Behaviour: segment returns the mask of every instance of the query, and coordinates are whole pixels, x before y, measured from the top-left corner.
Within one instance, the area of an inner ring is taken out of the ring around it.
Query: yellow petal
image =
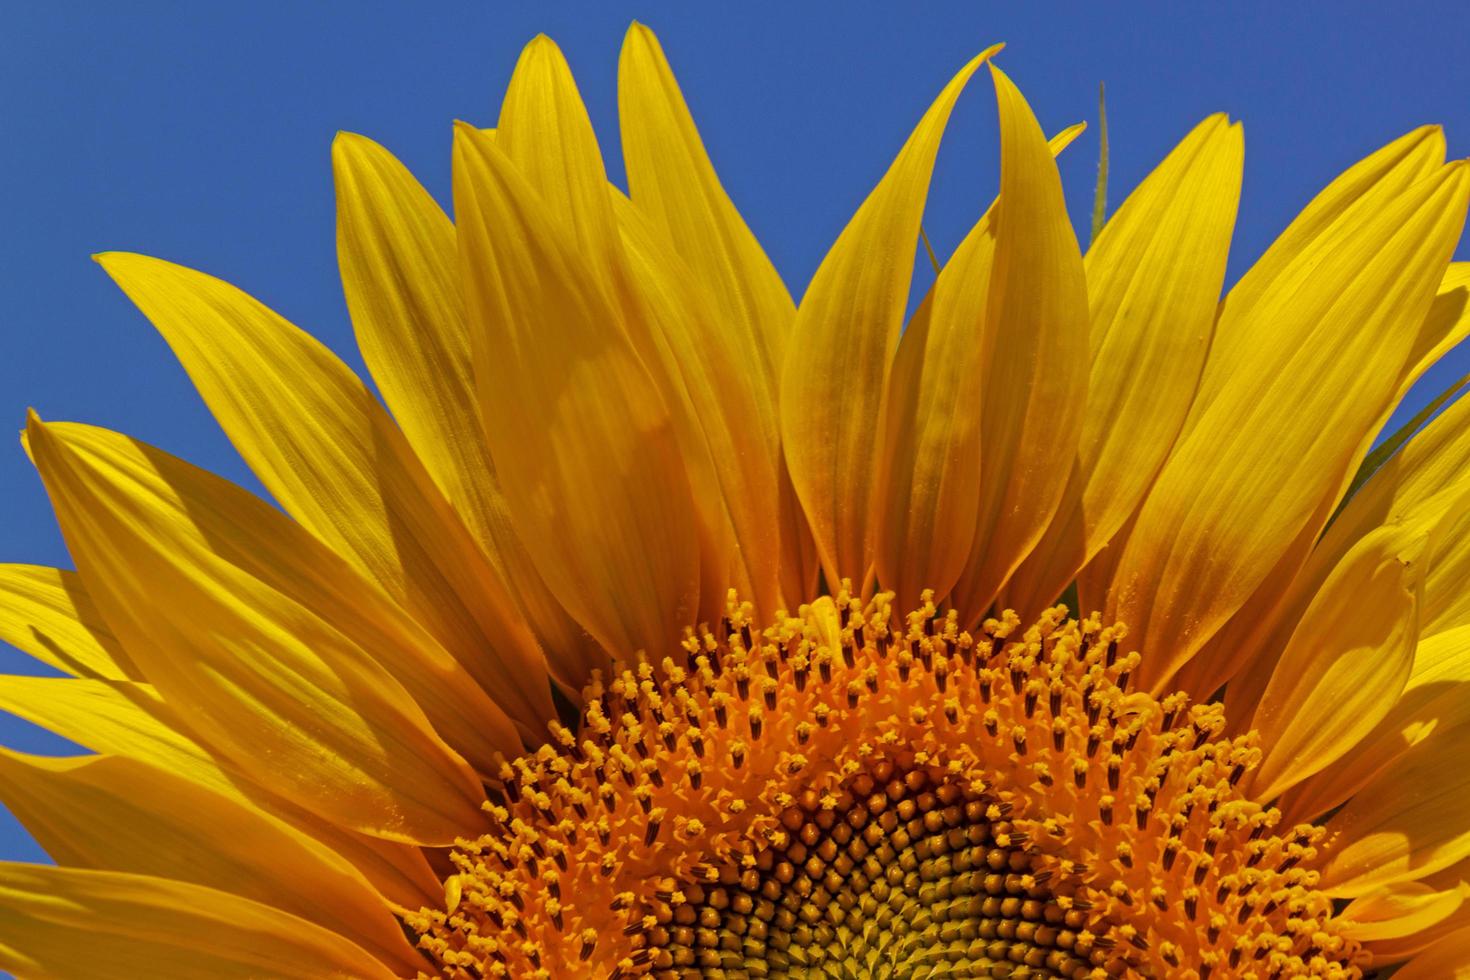
[[[985,310],[985,373],[981,383],[982,450],[988,465],[981,492],[973,547],[966,567],[954,589],[953,603],[971,621],[980,615],[1041,536],[1059,507],[1069,478],[1087,396],[1087,294],[1081,257],[1066,211],[1059,175],[1046,139],[1022,95],[1005,75],[992,66],[999,108],[1002,159],[993,262]]]
[[[1427,634],[1456,629],[1470,623],[1470,596],[1466,595],[1470,587],[1470,516],[1463,513],[1445,530],[1445,539],[1430,570],[1426,583],[1426,600],[1421,631]]]
[[[1416,647],[1412,669],[1402,694],[1382,719],[1348,755],[1287,793],[1279,803],[1287,823],[1310,821],[1333,809],[1384,775],[1410,749],[1429,738],[1442,737],[1470,721],[1470,699],[1463,696],[1464,685],[1470,682],[1470,625],[1421,639]]]
[[[1427,526],[1441,521],[1464,481],[1470,459],[1470,400],[1462,399],[1450,405],[1372,475],[1333,520],[1287,587],[1278,591],[1268,610],[1256,613],[1257,621],[1248,629],[1232,623],[1201,656],[1221,661],[1210,679],[1194,685],[1194,690],[1217,689],[1233,669],[1234,675],[1225,697],[1230,714],[1249,715],[1273,664],[1328,575],[1363,538],[1384,524],[1414,522]],[[1418,621],[1420,637],[1443,631],[1456,624],[1457,616],[1443,611],[1463,605],[1464,576],[1470,572],[1470,549],[1465,546],[1465,524],[1458,507],[1451,508],[1447,525],[1436,534],[1437,547],[1427,564]],[[1226,648],[1227,642],[1241,647],[1237,652]]]
[[[959,268],[953,260],[939,275],[934,294],[921,305],[902,336],[892,372],[874,507],[877,575],[884,589],[896,592],[899,609],[918,607],[922,589],[933,588],[936,598],[946,596],[964,568],[974,536],[981,475],[980,402],[973,388],[982,371],[983,353],[979,335],[960,336],[958,318],[935,318],[930,314],[947,284],[946,273]],[[989,264],[986,260],[977,280],[982,290],[988,280]]]
[[[312,815],[268,793],[226,763],[214,758],[187,733],[187,725],[144,683],[8,676],[0,678],[0,708],[94,751],[134,760],[185,779],[213,792],[260,807],[322,842],[355,865],[386,898],[411,908],[436,899],[438,885],[419,849],[358,835]]]
[[[1317,542],[1315,522],[1310,523],[1239,612],[1174,679],[1178,688],[1206,697],[1232,678],[1235,703],[1248,703],[1258,695],[1267,673],[1324,575],[1361,535],[1379,524],[1383,514],[1388,513],[1399,464],[1391,457],[1365,486],[1356,491]],[[1448,349],[1470,333],[1470,310],[1466,310],[1470,263],[1451,264],[1418,334],[1394,399],[1369,431],[1376,437],[1388,416],[1423,372]],[[1464,593],[1463,578],[1470,569],[1446,555],[1437,555],[1425,585],[1425,603],[1421,611],[1421,635],[1443,629],[1455,620],[1456,614],[1441,618],[1446,603],[1453,607]],[[1445,478],[1461,474],[1470,447],[1436,447],[1430,465],[1439,475],[1430,479],[1436,490],[1443,487]],[[1441,535],[1441,546],[1455,557],[1470,559],[1470,551],[1456,547],[1470,531],[1470,521]],[[1406,496],[1391,507],[1399,510],[1428,495],[1405,487]],[[1458,413],[1452,408],[1415,438],[1423,439],[1441,422]],[[1414,466],[1424,465],[1428,457],[1422,452]]]
[[[1250,358],[1281,342],[1277,323],[1247,315],[1307,245],[1342,236],[1442,163],[1445,143],[1439,131],[1428,126],[1400,138],[1356,164],[1321,192],[1232,290],[1224,305],[1232,312],[1225,333],[1217,331],[1195,401],[1179,442],[1191,431],[1231,378],[1261,370]],[[1259,637],[1273,627],[1278,601],[1288,589],[1337,502],[1332,493],[1326,493],[1295,537],[1278,547],[1278,559],[1227,623],[1207,641],[1207,646],[1172,683],[1206,698],[1242,670],[1249,656],[1263,653]],[[1112,586],[1132,524],[1118,534],[1111,548],[1099,554],[1079,578],[1083,598],[1093,596],[1099,606]],[[1374,434],[1391,411],[1391,399],[1358,436],[1356,456],[1367,452]],[[1417,351],[1426,332],[1421,329],[1413,344]],[[1351,474],[1345,472],[1339,485],[1345,489]],[[1378,370],[1389,371],[1387,364],[1378,363]]]
[[[1327,577],[1275,667],[1249,727],[1258,732],[1265,754],[1249,788],[1254,799],[1271,800],[1293,784],[1319,771],[1348,752],[1387,714],[1408,681],[1418,637],[1417,611],[1421,598],[1429,528],[1413,524],[1387,526],[1365,537]]]
[[[1216,114],[1198,125],[1157,167],[1110,218],[1084,259],[1089,297],[1091,370],[1075,476],[1047,533],[1010,581],[1001,603],[1028,619],[1053,602],[1088,560],[1110,542],[1138,506],[1173,445],[1193,401],[1212,333],[1238,203],[1243,164],[1241,127]]]
[[[621,319],[559,221],[552,220],[534,191],[490,138],[461,124],[455,144],[455,196],[464,283],[475,354],[477,390],[490,446],[512,513],[544,577],[575,618],[609,650],[621,655],[665,648],[692,619],[698,601],[699,559],[693,506],[667,408],[625,333],[617,327]]]
[[[1301,254],[1323,238],[1342,236],[1346,230],[1359,225],[1413,185],[1434,173],[1444,161],[1445,143],[1442,131],[1436,126],[1423,126],[1379,149],[1344,172],[1313,199],[1231,290],[1224,304],[1230,313],[1217,330],[1189,424],[1196,423],[1220,392],[1230,387],[1237,371],[1254,362],[1252,350],[1278,332],[1268,317],[1253,314],[1256,306],[1276,293],[1301,260]]]
[[[784,604],[789,608],[816,594],[821,572],[821,564],[813,532],[794,486],[783,451],[779,465],[779,501],[781,557],[781,582]]]
[[[604,167],[593,129],[564,58],[551,40],[541,37],[528,44],[513,75],[498,124],[496,143],[534,190],[543,206],[542,217],[571,234],[593,288],[600,287],[615,309],[623,310],[623,326],[668,411],[688,476],[699,523],[702,579],[699,619],[721,616],[727,591],[733,585],[767,611],[778,606],[775,463],[779,457],[773,408],[762,418],[759,403],[752,404],[749,372],[729,372],[729,364],[744,363],[747,357],[712,316],[713,298],[700,295],[693,276],[683,271],[677,281],[663,254],[672,252],[658,228],[633,211],[620,193],[608,194]],[[723,375],[718,395],[710,384],[717,373]],[[751,469],[749,482],[732,470]]]
[[[26,565],[0,565],[0,639],[53,667],[76,676],[115,679],[140,679],[141,675],[100,616],[76,573],[60,569]]]
[[[980,492],[981,466],[981,402],[974,383],[984,372],[985,319],[995,247],[994,204],[979,219],[938,274],[936,281],[901,337],[891,376],[873,522],[876,530],[876,566],[883,588],[896,591],[900,608],[917,608],[922,590],[930,587],[941,600],[955,583],[973,551]],[[1050,138],[1048,150],[1058,156],[1086,127],[1079,123]]]
[[[1398,756],[1378,777],[1369,782],[1326,821],[1330,839],[1321,862],[1322,887],[1334,896],[1357,896],[1382,885],[1420,879],[1470,856],[1470,829],[1464,817],[1470,805],[1470,774],[1462,763],[1470,749],[1470,725],[1462,723],[1446,730],[1438,730]]]
[[[442,647],[383,592],[312,535],[246,490],[145,444],[106,429],[60,422],[49,427],[76,457],[114,493],[157,522],[159,545],[168,550],[196,549],[211,554],[303,607],[381,664],[406,689],[450,745],[485,772],[496,771],[500,754],[517,754],[523,747],[510,718]]]
[[[1377,889],[1349,903],[1334,920],[1337,933],[1364,943],[1372,943],[1385,940],[1400,940],[1436,926],[1454,914],[1464,903],[1465,887],[1437,890],[1418,882],[1409,882]]]
[[[1467,980],[1470,976],[1470,926],[1445,936],[1424,950],[1393,974],[1394,980]]]
[[[87,977],[96,980],[135,980],[140,977],[167,977],[171,980],[255,980],[266,977],[288,980],[390,980],[395,974],[358,945],[313,923],[267,905],[194,884],[139,875],[9,863],[0,865],[0,967],[22,977]]]
[[[1410,368],[1401,380],[1399,402],[1427,370],[1470,335],[1470,262],[1451,263],[1441,282],[1438,293],[1421,327],[1410,356]]]
[[[83,679],[5,676],[0,684],[0,709],[98,752],[139,759],[220,792],[229,792],[234,784],[208,753],[184,733],[188,726],[159,697],[151,685],[131,682]]]
[[[358,943],[396,971],[413,970],[423,963],[406,941],[389,908],[355,868],[317,842],[264,813],[179,777],[130,759],[100,756],[63,759],[25,756],[0,749],[0,799],[55,861],[64,866],[149,875],[215,888],[298,915]]]
[[[780,607],[779,478],[780,453],[773,405],[762,405],[746,371],[731,371],[731,365],[746,363],[747,356],[734,333],[723,328],[706,295],[694,288],[695,274],[641,213],[620,195],[612,197],[623,238],[629,278],[637,293],[665,375],[676,382],[678,396],[669,402],[702,523],[730,543],[717,554],[715,591],[722,611],[724,592],[733,585],[769,615]]]
[[[981,401],[974,389],[983,369],[983,325],[955,312],[967,309],[982,311],[995,247],[989,211],[942,269],[932,292],[925,298],[901,338],[890,381],[873,519],[876,531],[876,568],[882,587],[896,592],[900,608],[917,608],[922,589],[933,588],[937,599],[948,594],[969,558],[976,525],[981,475]]]
[[[1305,245],[1259,298],[1239,304],[1227,301],[1216,333],[1246,332],[1258,338],[1232,377],[1176,447],[1146,498],[1122,552],[1108,599],[1107,618],[1126,622],[1133,630],[1131,642],[1156,653],[1142,664],[1142,684],[1157,687],[1192,656],[1250,597],[1302,535],[1315,535],[1363,452],[1375,424],[1391,403],[1412,344],[1463,224],[1467,186],[1466,166],[1453,163],[1373,210],[1349,209],[1350,218]],[[1237,322],[1243,306],[1249,322]]]
[[[619,63],[619,115],[631,199],[636,207],[661,229],[724,314],[724,325],[747,355],[739,374],[753,378],[759,398],[774,411],[778,374],[796,309],[780,277],[721,186],[657,38],[647,27],[634,23],[626,35]]]
[[[338,253],[346,299],[362,355],[392,413],[431,476],[466,524],[513,595],[563,683],[574,686],[598,658],[590,639],[573,621],[542,580],[515,529],[494,471],[475,401],[470,344],[460,293],[454,227],[434,200],[390,153],[368,139],[343,133],[332,144],[338,203]]]
[[[1375,967],[1404,961],[1448,935],[1470,925],[1470,864],[1463,861],[1417,881],[1386,886],[1350,903],[1343,912],[1344,917],[1362,902],[1366,904],[1351,919],[1339,920],[1355,934],[1370,928],[1377,937],[1361,940],[1372,955]]]
[[[850,221],[819,267],[800,305],[782,369],[780,397],[782,439],[790,476],[810,523],[830,583],[846,576],[861,584],[872,562],[873,544],[870,517],[890,371],[908,296],[920,221],[938,144],[956,99],[972,75],[998,48],[991,48],[967,64],[944,89],[909,138],[886,174]]]
[[[537,732],[553,713],[542,655],[500,579],[375,397],[329,350],[241,291],[204,274],[146,257],[113,252],[98,260],[169,342],[211,410],[247,463],[289,514],[385,588],[479,679],[524,726]]]
[[[613,296],[622,272],[618,233],[608,196],[605,169],[591,122],[563,54],[551,39],[541,34],[525,46],[514,70],[502,104],[496,131],[496,144],[539,197],[544,216],[569,231],[590,276]]]
[[[30,449],[49,492],[69,548],[102,613],[151,682],[170,703],[187,706],[189,724],[200,738],[266,787],[339,824],[383,837],[423,844],[447,844],[479,824],[480,783],[471,769],[442,742],[404,688],[348,638],[294,600],[180,532],[186,516],[109,477],[101,462],[71,447],[65,435],[32,418],[27,432]]]

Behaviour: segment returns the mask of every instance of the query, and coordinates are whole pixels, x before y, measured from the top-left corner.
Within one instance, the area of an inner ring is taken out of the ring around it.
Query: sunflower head
[[[1217,114],[1193,128],[1080,251],[1054,163],[1081,127],[1048,138],[1015,84],[982,51],[945,85],[795,302],[718,181],[656,38],[635,24],[622,49],[618,96],[628,188],[609,184],[593,126],[560,50],[540,37],[522,52],[494,128],[454,127],[453,222],[385,148],[348,134],[333,144],[343,289],[376,394],[321,344],[233,286],[161,260],[114,252],[97,259],[161,332],[276,506],[136,439],[32,414],[24,435],[78,569],[0,566],[0,634],[63,675],[0,680],[0,706],[96,753],[62,760],[0,750],[0,796],[57,860],[57,866],[0,865],[0,966],[24,977],[1013,977],[1358,977],[1408,961],[1399,978],[1470,976],[1470,779],[1458,764],[1470,735],[1469,403],[1445,396],[1374,450],[1384,422],[1427,368],[1470,333],[1470,267],[1451,262],[1470,198],[1470,172],[1431,127],[1398,138],[1330,182],[1221,300],[1243,164],[1241,126]],[[1001,163],[998,198],[918,290],[912,273],[930,175],[951,109],[983,67],[996,94]]]
[[[580,735],[556,725],[555,743],[507,768],[491,813],[494,830],[457,846],[447,905],[407,919],[442,966],[510,976],[655,975],[1010,976],[1166,975],[1191,963],[1204,976],[1250,965],[1280,974],[1349,975],[1359,944],[1338,934],[1317,873],[1301,866],[1317,855],[1321,827],[1284,827],[1280,815],[1237,789],[1261,758],[1253,736],[1226,737],[1220,706],[1127,692],[1140,655],[1120,653],[1123,630],[1074,620],[1059,606],[1023,632],[1012,615],[969,633],[932,605],[898,618],[885,594],[866,607],[845,589],[762,631],[753,628],[751,606],[732,603],[719,631],[690,634],[680,655],[615,671],[587,688]]]

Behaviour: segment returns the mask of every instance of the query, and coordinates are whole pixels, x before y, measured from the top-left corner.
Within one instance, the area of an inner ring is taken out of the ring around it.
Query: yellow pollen
[[[448,977],[862,977],[1361,976],[1361,952],[1332,928],[1332,904],[1306,868],[1323,832],[1311,826],[1281,827],[1279,812],[1248,800],[1236,789],[1261,756],[1252,734],[1226,739],[1222,706],[1129,690],[1140,654],[1123,649],[1123,627],[1068,619],[1065,606],[1049,610],[1025,630],[1009,611],[970,634],[931,604],[897,617],[885,593],[864,606],[845,590],[759,631],[733,594],[718,630],[690,631],[677,655],[617,669],[589,684],[577,733],[553,723],[551,743],[505,767],[495,800],[485,806],[493,831],[457,843],[444,906],[403,916],[422,947]]]

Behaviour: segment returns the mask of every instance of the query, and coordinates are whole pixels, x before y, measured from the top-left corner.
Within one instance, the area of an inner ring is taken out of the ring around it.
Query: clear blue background
[[[615,65],[623,33],[634,17],[652,25],[663,41],[725,184],[796,294],[929,101],[956,68],[994,40],[1010,43],[1000,62],[1023,89],[1048,132],[1096,115],[1097,82],[1107,82],[1115,204],[1195,121],[1219,109],[1245,121],[1248,163],[1230,276],[1236,277],[1322,184],[1376,146],[1425,121],[1445,124],[1452,157],[1470,154],[1470,52],[1460,3],[893,3],[403,3],[8,3],[0,17],[0,420],[19,430],[28,404],[48,418],[85,420],[127,432],[257,489],[165,346],[87,256],[104,249],[139,250],[199,267],[245,288],[325,341],[360,370],[337,278],[329,144],[339,128],[368,134],[391,148],[447,203],[451,119],[493,124],[501,92],[523,42],[543,31],[561,43],[579,79],[616,181],[621,179],[615,116]],[[941,157],[927,224],[942,254],[956,243],[996,186],[993,98],[982,77],[962,103]],[[70,565],[40,484],[15,439],[0,444],[0,560]],[[1095,127],[1066,153],[1061,168],[1084,242],[1097,149]],[[67,744],[7,718],[0,721],[0,742],[27,751],[64,752]],[[42,860],[40,849],[0,810],[0,858]],[[1468,368],[1470,355],[1458,351],[1416,391],[1410,411]],[[16,652],[0,648],[0,673],[45,671]]]

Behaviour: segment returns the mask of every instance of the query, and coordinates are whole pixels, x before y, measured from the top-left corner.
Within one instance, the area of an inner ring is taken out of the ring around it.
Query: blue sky
[[[90,421],[127,432],[257,489],[163,344],[87,256],[107,248],[143,251],[199,267],[246,288],[358,365],[337,277],[329,146],[336,130],[361,131],[390,147],[447,203],[451,120],[493,124],[499,97],[522,43],[542,31],[561,43],[578,77],[617,181],[614,69],[624,30],[636,18],[658,31],[728,189],[797,296],[824,252],[945,79],[974,53],[1000,39],[1009,43],[1000,59],[1049,131],[1095,116],[1097,84],[1106,81],[1113,150],[1113,204],[1201,117],[1221,109],[1245,122],[1248,163],[1230,275],[1239,274],[1322,184],[1368,151],[1422,122],[1445,124],[1452,156],[1470,155],[1470,51],[1458,3],[1189,3],[1079,4],[966,2],[504,4],[482,3],[11,4],[0,15],[0,415],[18,431],[28,405],[47,418]],[[997,172],[992,96],[982,80],[963,100],[941,156],[926,223],[942,253],[955,244],[993,191]],[[0,447],[0,560],[70,565],[39,482],[15,440]],[[1085,228],[1096,157],[1095,128],[1068,151],[1061,163],[1075,220]],[[65,743],[3,718],[0,743],[29,751],[63,752]],[[0,810],[0,858],[41,859],[41,851]],[[1470,353],[1458,352],[1426,378],[1408,411],[1469,367]],[[0,648],[0,673],[44,672],[23,656]]]

